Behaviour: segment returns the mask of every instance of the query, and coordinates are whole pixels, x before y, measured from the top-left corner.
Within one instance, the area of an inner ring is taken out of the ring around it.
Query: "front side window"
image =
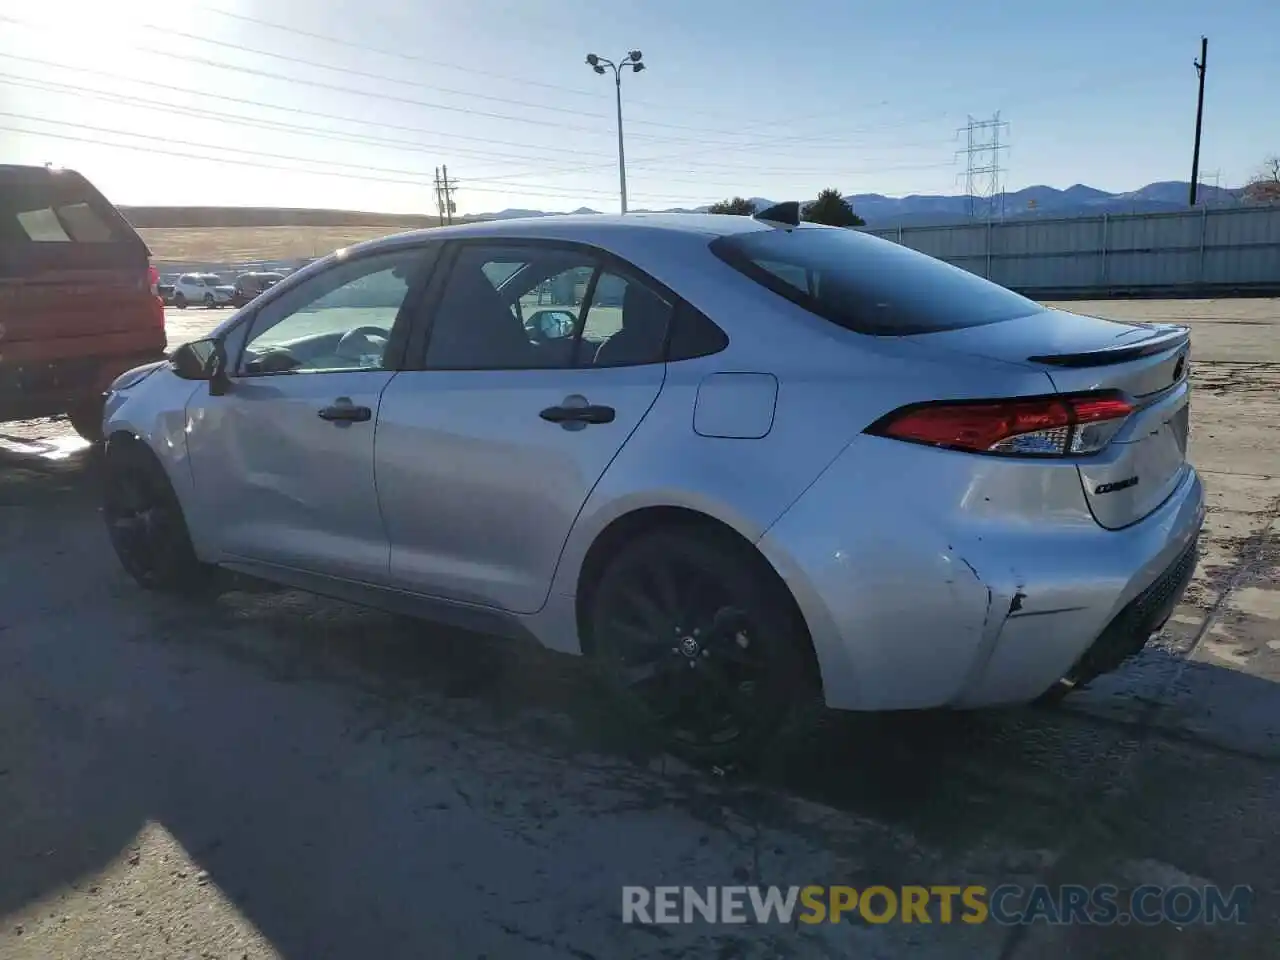
[[[428,263],[428,253],[419,247],[338,263],[263,306],[252,321],[253,327],[241,360],[240,373],[250,375],[282,373],[316,373],[386,369],[386,352],[398,314],[412,284]]]
[[[530,244],[504,248],[466,244],[458,255],[435,316],[425,358],[428,369],[540,369],[661,363],[672,305],[646,285],[605,266],[600,258],[588,252]],[[617,347],[604,351],[607,342]]]
[[[882,336],[899,336],[957,329],[1014,319],[1045,311],[1042,305],[971,273],[889,241],[846,229],[801,228],[792,230],[764,230],[727,235],[712,241],[711,251],[750,279],[821,317],[859,333]]]

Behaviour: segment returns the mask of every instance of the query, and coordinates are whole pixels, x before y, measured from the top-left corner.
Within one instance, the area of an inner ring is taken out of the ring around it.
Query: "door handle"
[[[540,418],[553,423],[561,423],[604,424],[613,422],[617,413],[613,407],[600,405],[588,405],[579,406],[552,406],[540,411]]]
[[[335,404],[321,408],[318,412],[319,417],[328,421],[341,423],[360,422],[368,422],[373,417],[370,407],[353,405],[348,398],[340,398]]]

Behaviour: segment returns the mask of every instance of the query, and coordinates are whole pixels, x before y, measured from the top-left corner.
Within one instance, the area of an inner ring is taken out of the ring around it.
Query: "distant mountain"
[[[1065,189],[1037,185],[1006,193],[1003,199],[1003,216],[1007,219],[1047,217],[1096,216],[1105,213],[1138,213],[1186,210],[1189,187],[1188,182],[1153,182],[1135,191],[1113,193],[1082,184],[1076,184]],[[845,196],[858,214],[874,227],[954,223],[969,219],[971,202],[980,204],[986,202],[963,195],[913,195],[897,198],[874,194],[856,194]],[[1212,206],[1236,205],[1240,202],[1240,191],[1202,185],[1199,191],[1200,202]],[[542,211],[524,210],[505,210],[497,213],[477,215],[474,219],[507,219],[517,217],[554,215]],[[660,212],[706,212],[709,204],[694,208],[671,208]],[[757,211],[779,201],[752,196]],[[584,214],[597,212],[584,206],[573,213]]]

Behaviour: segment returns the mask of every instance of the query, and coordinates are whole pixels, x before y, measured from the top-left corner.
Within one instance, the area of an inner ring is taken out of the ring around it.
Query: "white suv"
[[[180,309],[185,309],[189,303],[203,303],[206,308],[229,305],[234,295],[235,290],[233,285],[226,284],[215,274],[186,273],[179,276],[175,282],[172,297],[174,305]]]

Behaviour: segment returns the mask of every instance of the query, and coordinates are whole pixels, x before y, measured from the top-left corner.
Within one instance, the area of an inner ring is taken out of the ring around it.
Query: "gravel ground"
[[[1072,302],[1065,308],[1108,315],[1192,319],[1195,331],[1192,455],[1209,487],[1208,548],[1190,593],[1161,638],[1125,669],[1054,710],[832,718],[819,738],[760,777],[712,776],[645,753],[607,720],[575,661],[293,593],[235,594],[197,606],[141,593],[112,559],[94,503],[94,462],[58,421],[0,426],[0,882],[0,958],[552,958],[1085,957],[1164,958],[1272,955],[1280,913],[1280,865],[1271,854],[1280,823],[1280,545],[1280,446],[1275,398],[1280,382],[1278,301]],[[1180,883],[1252,884],[1257,894],[1249,925],[1234,927],[1027,927],[845,924],[819,927],[625,926],[619,921],[621,884],[846,883]],[[171,342],[196,336],[225,312],[172,311]]]

